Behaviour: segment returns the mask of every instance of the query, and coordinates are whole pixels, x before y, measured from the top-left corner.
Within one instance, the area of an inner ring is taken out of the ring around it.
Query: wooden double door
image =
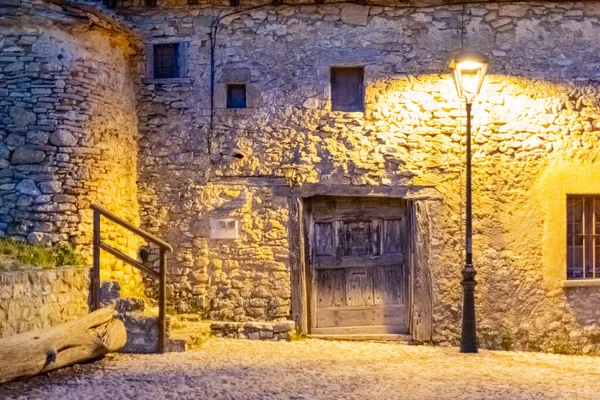
[[[402,199],[335,197],[314,197],[308,202],[306,226],[309,250],[310,314],[311,334],[400,334],[408,332],[408,256],[408,219],[406,202]]]

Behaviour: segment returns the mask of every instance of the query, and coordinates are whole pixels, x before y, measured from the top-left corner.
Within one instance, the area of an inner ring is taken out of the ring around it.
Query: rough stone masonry
[[[279,6],[252,1],[235,8],[224,2],[204,3],[159,0],[155,8],[124,0],[113,10],[93,2],[3,1],[1,5],[0,114],[3,124],[0,151],[0,232],[42,242],[70,241],[84,247],[90,244],[90,203],[99,203],[167,240],[176,249],[169,259],[170,303],[180,311],[204,311],[213,319],[237,322],[287,320],[293,315],[291,278],[289,195],[277,189],[285,185],[280,167],[291,162],[301,164],[302,186],[389,187],[434,187],[442,201],[422,199],[430,213],[426,222],[431,235],[428,252],[433,295],[433,343],[457,344],[460,323],[464,166],[464,115],[446,65],[462,44],[490,55],[490,73],[474,106],[474,249],[477,272],[477,309],[480,344],[487,347],[599,354],[600,292],[597,287],[564,288],[562,282],[566,274],[566,193],[600,193],[598,68],[600,64],[600,4],[593,2],[484,2],[465,5],[374,3],[315,4],[301,1]],[[329,77],[331,66],[365,66],[365,112],[332,112]],[[186,43],[185,75],[173,80],[155,79],[146,73],[151,45],[171,42]],[[239,222],[239,238],[232,240],[210,238],[210,219],[229,218]],[[226,85],[247,84],[247,109],[226,108]],[[138,288],[141,278],[114,263],[105,266],[105,276],[115,276]],[[133,253],[140,244],[115,231],[113,240]]]

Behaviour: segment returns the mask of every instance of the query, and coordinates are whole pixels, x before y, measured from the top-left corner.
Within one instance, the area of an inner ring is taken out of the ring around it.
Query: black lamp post
[[[475,271],[472,260],[472,187],[471,182],[472,178],[471,167],[471,110],[472,102],[479,92],[486,72],[488,59],[484,54],[477,52],[462,52],[450,62],[450,66],[459,97],[465,101],[466,107],[466,215],[465,238],[465,264],[462,272],[463,300],[462,326],[460,348],[460,353],[477,353],[474,291],[475,287]]]

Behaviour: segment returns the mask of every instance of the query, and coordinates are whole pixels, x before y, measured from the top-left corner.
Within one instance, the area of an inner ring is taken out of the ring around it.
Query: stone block
[[[29,143],[39,145],[43,145],[47,144],[49,139],[50,135],[48,132],[40,131],[30,131],[32,130],[28,131],[26,136],[28,144]]]
[[[21,127],[26,127],[29,125],[34,125],[37,118],[34,112],[27,109],[20,107],[14,106],[10,107],[8,113],[12,120],[12,124]]]
[[[47,194],[61,193],[62,189],[62,183],[58,181],[44,181],[46,182],[41,182],[39,186],[42,193]]]
[[[355,4],[343,4],[341,7],[341,18],[342,22],[353,25],[366,25],[368,20],[369,11],[369,7]]]
[[[526,4],[500,4],[498,11],[499,16],[514,17],[520,18],[524,16],[527,12],[530,7]]]
[[[258,331],[254,331],[256,332],[251,332],[247,334],[247,338],[251,340],[260,340],[260,332]]]
[[[109,303],[120,298],[121,287],[118,281],[114,280],[103,280],[100,289],[100,295],[101,303]]]
[[[53,235],[49,234],[50,233],[38,232],[32,232],[27,235],[27,241],[34,244],[39,244],[48,245],[52,244],[53,240]]]
[[[295,330],[295,322],[293,321],[283,321],[275,323],[274,322],[273,328],[273,332],[277,333],[290,332],[294,330]]]
[[[11,162],[16,165],[25,164],[37,164],[42,163],[45,159],[45,154],[43,151],[26,147],[19,147],[13,151],[11,158]]]
[[[225,83],[240,83],[242,84],[250,82],[250,68],[224,68],[222,71],[221,81]]]
[[[68,131],[63,129],[59,129],[52,134],[49,139],[51,144],[62,147],[69,147],[77,145],[77,140],[72,133]]]
[[[115,309],[116,310],[121,313],[125,312],[140,311],[144,311],[145,307],[145,301],[143,298],[133,297],[127,298],[118,298]]]
[[[19,193],[32,196],[39,196],[41,193],[33,181],[29,179],[25,179],[17,184],[16,189]]]

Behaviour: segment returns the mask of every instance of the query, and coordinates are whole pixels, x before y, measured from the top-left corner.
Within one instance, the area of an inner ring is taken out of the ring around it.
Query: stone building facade
[[[490,55],[489,74],[474,105],[474,249],[478,283],[476,297],[480,345],[493,348],[599,353],[600,313],[595,301],[600,295],[596,280],[567,281],[567,194],[600,194],[598,67],[600,4],[593,2],[476,2],[468,5],[375,3],[287,4],[244,2],[236,8],[227,3],[158,1],[157,6],[125,1],[110,9],[95,2],[10,1],[1,4],[2,25],[0,111],[2,120],[0,232],[50,242],[69,240],[84,247],[90,241],[89,203],[98,203],[170,242],[175,250],[169,259],[169,294],[172,307],[183,312],[202,311],[213,319],[239,322],[293,319],[304,333],[314,329],[314,283],[310,277],[312,242],[306,217],[316,196],[392,200],[402,203],[410,220],[406,243],[408,333],[420,340],[456,345],[460,329],[464,214],[464,113],[446,66],[462,45]],[[331,72],[333,67],[361,67],[364,72],[364,112],[332,111]],[[176,44],[182,58],[178,78],[153,78],[153,58],[158,45]],[[228,108],[228,90],[231,85],[245,86],[246,108]],[[298,184],[289,189],[281,168],[289,163],[297,166]],[[112,263],[112,275],[139,285],[140,278]],[[233,223],[232,239],[223,239],[213,232],[221,224]],[[133,251],[140,245],[114,231],[114,240]]]
[[[87,253],[91,253],[92,219],[91,204],[102,204],[134,223],[139,223],[136,177],[137,166],[136,71],[136,44],[123,33],[99,22],[93,25],[86,13],[74,10],[67,14],[59,7],[40,2],[7,2],[2,4],[1,42],[0,117],[2,121],[0,152],[0,232],[4,235],[26,239],[35,243],[51,244],[68,241],[80,247]],[[130,287],[139,286],[142,280],[140,275],[114,260],[103,257],[104,276],[122,279]],[[111,242],[122,248],[136,251],[138,244],[135,239],[109,227],[106,233]]]

